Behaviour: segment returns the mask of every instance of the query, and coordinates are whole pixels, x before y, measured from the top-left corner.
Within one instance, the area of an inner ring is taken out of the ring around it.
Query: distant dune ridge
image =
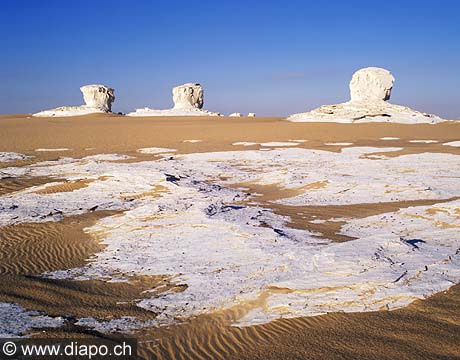
[[[64,106],[53,109],[43,111],[33,114],[33,116],[44,117],[52,117],[84,115],[94,113],[106,113],[111,112],[111,106],[115,99],[114,93],[114,89],[101,84],[94,84],[92,85],[86,85],[81,87],[80,89],[83,94],[85,105],[75,106]]]
[[[204,104],[204,91],[202,86],[197,83],[187,83],[173,88],[172,92],[174,105],[173,109],[166,109],[162,110],[152,109],[147,107],[142,109],[137,109],[133,112],[127,114],[127,116],[220,116],[221,114],[216,112],[212,112],[202,109]]]
[[[332,105],[324,105],[309,112],[295,114],[288,117],[288,121],[299,122],[317,122],[319,121],[349,123],[358,122],[381,122],[416,123],[437,123],[447,121],[435,115],[419,112],[408,107],[392,104],[387,102],[390,98],[395,78],[388,70],[381,68],[371,67],[361,69],[354,73],[349,85],[350,89],[350,101],[344,103]]]

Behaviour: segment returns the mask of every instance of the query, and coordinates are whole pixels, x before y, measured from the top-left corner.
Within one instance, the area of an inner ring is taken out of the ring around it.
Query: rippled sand
[[[27,159],[0,164],[0,169],[12,166],[29,166],[35,162],[55,160],[62,156],[75,158],[104,153],[126,154],[134,157],[120,162],[135,162],[157,158],[157,154],[139,154],[136,149],[152,147],[177,149],[179,153],[261,149],[261,143],[288,142],[292,139],[304,139],[296,147],[337,152],[351,145],[326,145],[326,143],[351,143],[355,146],[396,147],[402,150],[371,154],[392,157],[429,152],[460,154],[460,148],[441,144],[460,139],[460,124],[416,125],[384,124],[340,124],[290,123],[274,118],[166,118],[126,118],[117,116],[98,115],[64,119],[30,118],[23,116],[0,116],[0,151],[12,151],[33,156]],[[136,335],[141,342],[140,351],[143,358],[214,359],[275,359],[422,358],[452,358],[460,356],[460,285],[421,301],[417,301],[405,308],[392,311],[322,315],[314,317],[276,320],[267,324],[240,328],[231,326],[232,321],[250,310],[252,303],[210,315],[202,315],[183,324],[169,327],[137,330]],[[98,332],[75,324],[77,318],[92,317],[105,321],[131,315],[143,321],[154,320],[156,314],[136,306],[135,301],[151,295],[146,290],[158,288],[174,292],[183,292],[182,286],[171,282],[167,276],[133,276],[129,282],[82,281],[42,278],[41,273],[83,266],[104,246],[83,230],[104,217],[117,213],[94,210],[86,214],[68,217],[56,222],[25,223],[0,227],[0,302],[16,302],[26,309],[39,310],[48,315],[65,317],[66,327],[46,330],[46,336],[61,336],[79,333],[88,336],[99,336]],[[244,188],[248,193],[261,195],[251,200],[280,214],[291,216],[291,227],[318,232],[318,237],[343,242],[354,238],[339,233],[342,221],[327,221],[332,218],[360,218],[415,206],[421,206],[450,201],[456,198],[345,205],[305,206],[290,206],[272,202],[307,190],[322,189],[323,183],[311,183],[307,189],[288,189],[278,186],[247,183],[237,183],[232,186]],[[50,183],[47,187],[37,190],[39,194],[67,193],[89,186],[87,181],[25,176],[16,178],[5,178],[0,181],[0,196]],[[133,200],[146,196],[156,196],[166,189],[159,187],[148,192],[131,196]],[[38,152],[34,149],[65,149],[71,150]],[[231,145],[239,142],[251,142],[249,146]],[[398,137],[398,140],[381,140],[382,137]],[[412,142],[417,139],[439,141],[435,142]],[[184,142],[185,138],[203,141]]]

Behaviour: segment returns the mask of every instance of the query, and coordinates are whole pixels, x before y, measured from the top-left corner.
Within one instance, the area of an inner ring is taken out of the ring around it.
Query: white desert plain
[[[85,105],[59,107],[32,115],[0,115],[0,337],[106,337],[135,336],[139,341],[139,358],[216,359],[457,358],[460,354],[460,123],[389,103],[394,77],[388,70],[370,67],[356,71],[350,83],[350,101],[283,118],[271,118],[233,113],[227,116],[204,110],[203,86],[190,82],[173,89],[174,108],[165,110],[139,109],[124,115],[110,113],[116,90],[103,85],[82,86]]]

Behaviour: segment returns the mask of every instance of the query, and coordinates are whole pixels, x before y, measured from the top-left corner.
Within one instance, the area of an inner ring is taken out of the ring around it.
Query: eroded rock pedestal
[[[114,93],[114,89],[101,85],[87,85],[80,88],[82,92],[86,107],[95,108],[99,109],[103,111],[110,112],[112,104],[115,99]]]
[[[392,74],[386,69],[374,67],[370,67],[361,69],[354,73],[349,85],[350,89],[350,101],[344,103],[332,105],[325,105],[308,112],[291,115],[287,120],[295,122],[339,122],[343,123],[376,122],[419,123],[437,123],[445,120],[435,115],[420,112],[404,106],[396,105],[387,102],[390,98],[393,85],[395,80]]]
[[[91,85],[85,85],[80,88],[83,94],[85,105],[75,106],[64,106],[53,109],[43,111],[33,114],[33,116],[44,117],[50,117],[73,116],[84,115],[94,113],[106,113],[111,112],[111,106],[115,99],[114,93],[114,89],[108,87],[103,85],[95,84]]]
[[[204,94],[202,86],[199,84],[192,83],[188,83],[173,88],[172,92],[173,96],[174,105],[174,109],[188,109],[193,108],[202,109],[204,102]]]
[[[162,110],[152,109],[147,107],[142,109],[137,109],[133,112],[126,114],[129,116],[219,116],[222,114],[215,112],[211,112],[202,108],[204,104],[204,91],[202,86],[197,83],[187,83],[173,88],[172,92],[174,105],[173,109],[166,109]]]
[[[385,69],[373,67],[361,69],[354,73],[349,85],[351,101],[365,102],[386,101],[390,99],[391,93],[395,79],[389,71]]]

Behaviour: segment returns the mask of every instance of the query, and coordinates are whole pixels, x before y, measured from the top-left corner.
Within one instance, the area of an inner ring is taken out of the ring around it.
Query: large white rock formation
[[[194,83],[186,83],[186,84],[174,87],[172,91],[174,104],[174,109],[186,109],[195,108],[202,109],[204,102],[204,95],[203,88],[200,84]]]
[[[391,73],[385,69],[373,67],[358,70],[353,74],[352,79],[349,85],[350,89],[350,101],[344,103],[332,105],[325,105],[308,112],[291,115],[287,120],[295,122],[337,122],[344,123],[377,122],[418,123],[437,123],[445,120],[435,115],[419,112],[408,107],[392,104],[386,101],[390,99],[393,84],[395,79]]]
[[[203,87],[197,83],[187,83],[173,88],[172,92],[174,105],[172,109],[159,110],[153,109],[147,107],[143,109],[137,109],[133,112],[127,114],[127,116],[220,116],[221,114],[216,112],[212,112],[202,109],[204,102],[204,94]]]
[[[65,106],[43,111],[33,114],[33,116],[44,117],[76,116],[94,113],[106,113],[111,112],[111,106],[115,98],[113,89],[103,85],[94,84],[92,85],[85,85],[80,88],[83,94],[85,105],[75,106]]]
[[[376,101],[386,101],[390,99],[391,91],[395,80],[392,74],[388,70],[374,67],[370,67],[361,69],[354,73],[349,85],[350,91],[351,101],[367,101],[371,102]]]
[[[101,85],[85,85],[80,88],[83,94],[84,100],[87,107],[100,109],[106,112],[110,112],[112,103],[115,99],[114,93],[114,89]]]

